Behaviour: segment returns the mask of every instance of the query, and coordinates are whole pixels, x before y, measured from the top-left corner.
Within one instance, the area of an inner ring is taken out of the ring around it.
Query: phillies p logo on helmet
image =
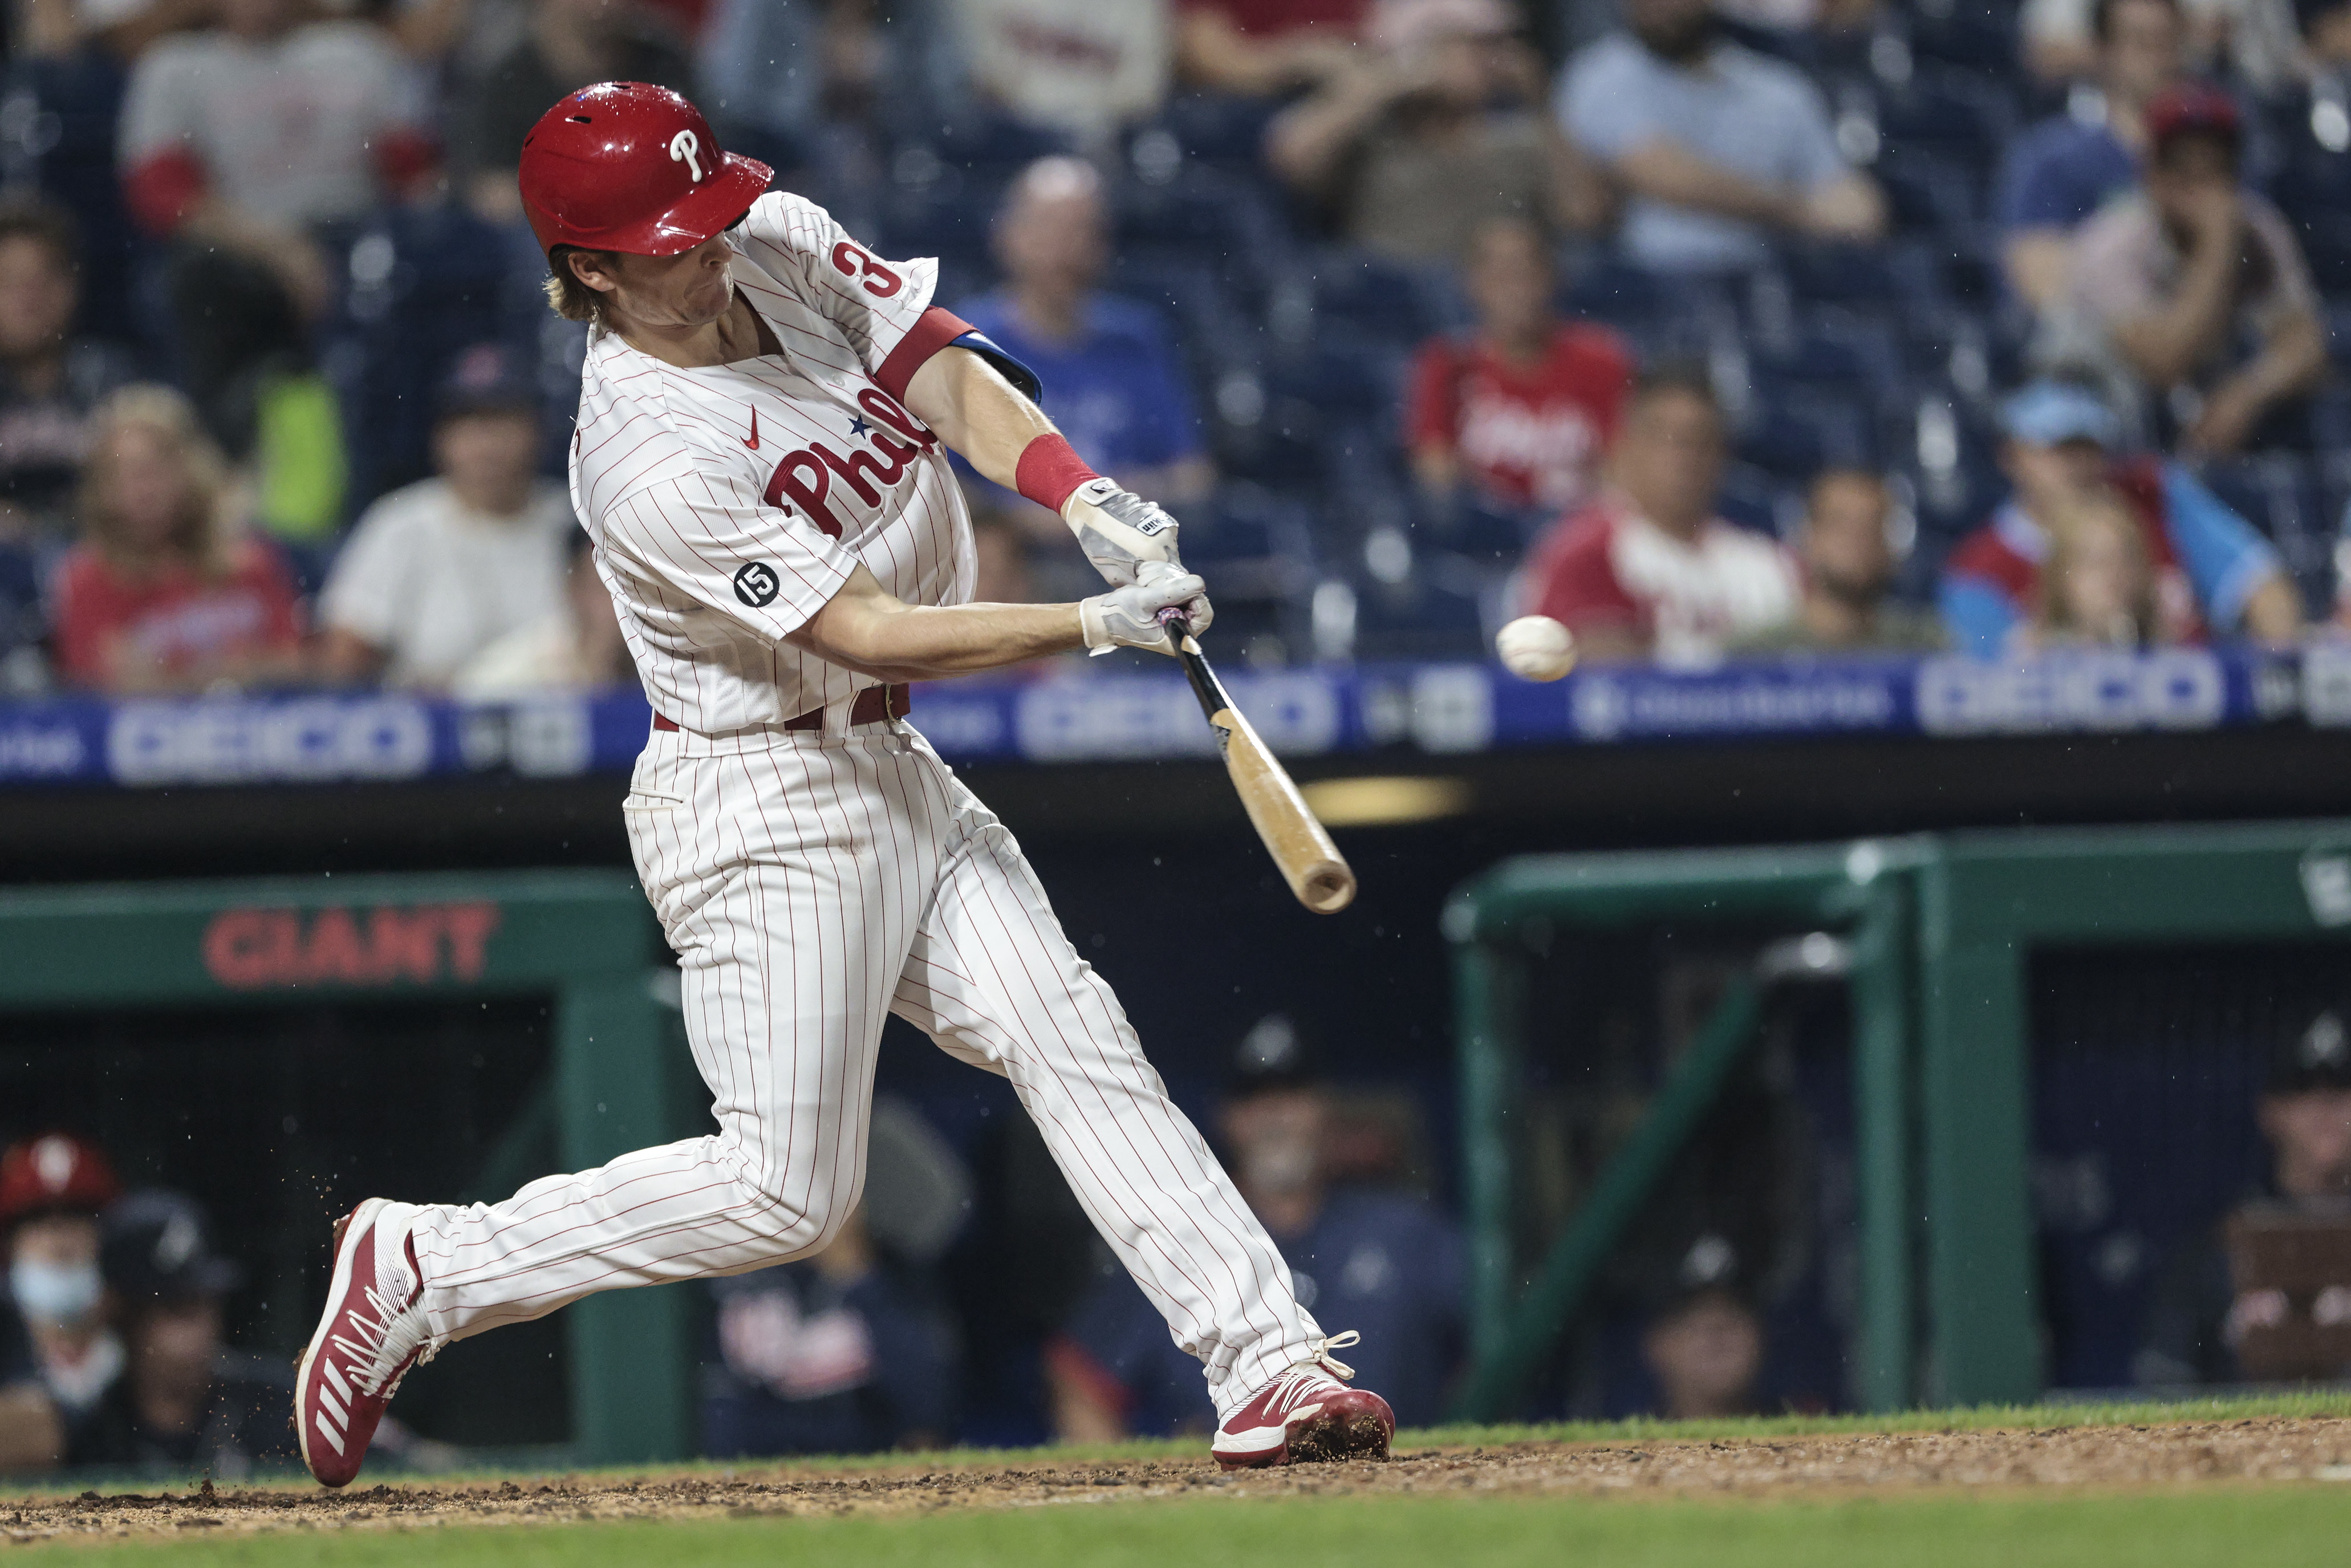
[[[615,81],[595,84],[565,97],[542,116],[524,141],[517,181],[534,235],[544,251],[563,245],[658,256],[674,256],[707,241],[738,221],[767,189],[773,172],[765,163],[724,151],[699,110],[672,89],[640,82]],[[677,171],[682,164],[692,177],[684,191],[678,188]]]

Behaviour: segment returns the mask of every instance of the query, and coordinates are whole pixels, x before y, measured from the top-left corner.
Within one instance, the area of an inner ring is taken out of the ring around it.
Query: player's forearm
[[[1050,421],[982,356],[965,350],[949,348],[932,355],[914,373],[907,388],[906,407],[985,477],[1008,488],[1017,488],[1016,470],[1021,454],[1035,438],[1056,431]]]
[[[884,594],[845,604],[839,598],[789,639],[829,662],[879,679],[896,682],[945,677],[1001,668],[1083,647],[1083,625],[1077,604],[1024,605],[986,603],[943,607],[908,605]]]

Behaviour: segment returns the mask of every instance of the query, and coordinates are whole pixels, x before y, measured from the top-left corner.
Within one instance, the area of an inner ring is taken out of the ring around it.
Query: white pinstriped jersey
[[[877,684],[782,641],[817,612],[861,562],[901,601],[935,606],[967,601],[977,570],[968,517],[941,443],[903,407],[905,383],[923,361],[967,328],[932,305],[936,262],[884,263],[854,243],[820,206],[780,192],[762,197],[731,235],[734,284],[772,330],[783,353],[690,371],[665,365],[602,329],[590,332],[570,466],[573,506],[595,541],[594,558],[653,707],[685,729],[708,734],[787,720]]]

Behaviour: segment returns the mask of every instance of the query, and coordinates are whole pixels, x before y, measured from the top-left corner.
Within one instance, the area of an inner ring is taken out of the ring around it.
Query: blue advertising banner
[[[2074,651],[2008,664],[1945,657],[1791,660],[1680,672],[1630,666],[1587,668],[1552,685],[1531,684],[1484,664],[1366,665],[1231,674],[1231,694],[1277,752],[1294,757],[1400,749],[1443,757],[1495,749],[1866,735],[1942,737],[2211,730],[2280,721],[2351,727],[2351,644],[2326,643],[2296,652],[2179,648],[2144,653]],[[625,771],[642,747],[652,716],[638,692],[622,691],[479,705],[390,693],[120,701],[68,698],[0,706],[0,786],[161,787],[392,780],[504,770],[533,778]],[[1207,758],[1214,747],[1186,683],[1173,673],[933,684],[918,691],[913,721],[951,761],[1043,763]]]

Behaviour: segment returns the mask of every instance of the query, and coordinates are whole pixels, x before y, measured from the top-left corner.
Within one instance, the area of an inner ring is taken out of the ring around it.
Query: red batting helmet
[[[569,95],[546,112],[526,139],[520,159],[519,189],[529,223],[543,250],[562,245],[658,256],[676,256],[738,221],[767,187],[773,172],[766,163],[720,150],[702,113],[682,95],[664,88],[634,82],[604,82]]]
[[[103,1152],[89,1142],[63,1134],[51,1134],[9,1146],[0,1157],[0,1227],[34,1215],[57,1211],[98,1213],[120,1196],[120,1186]]]

